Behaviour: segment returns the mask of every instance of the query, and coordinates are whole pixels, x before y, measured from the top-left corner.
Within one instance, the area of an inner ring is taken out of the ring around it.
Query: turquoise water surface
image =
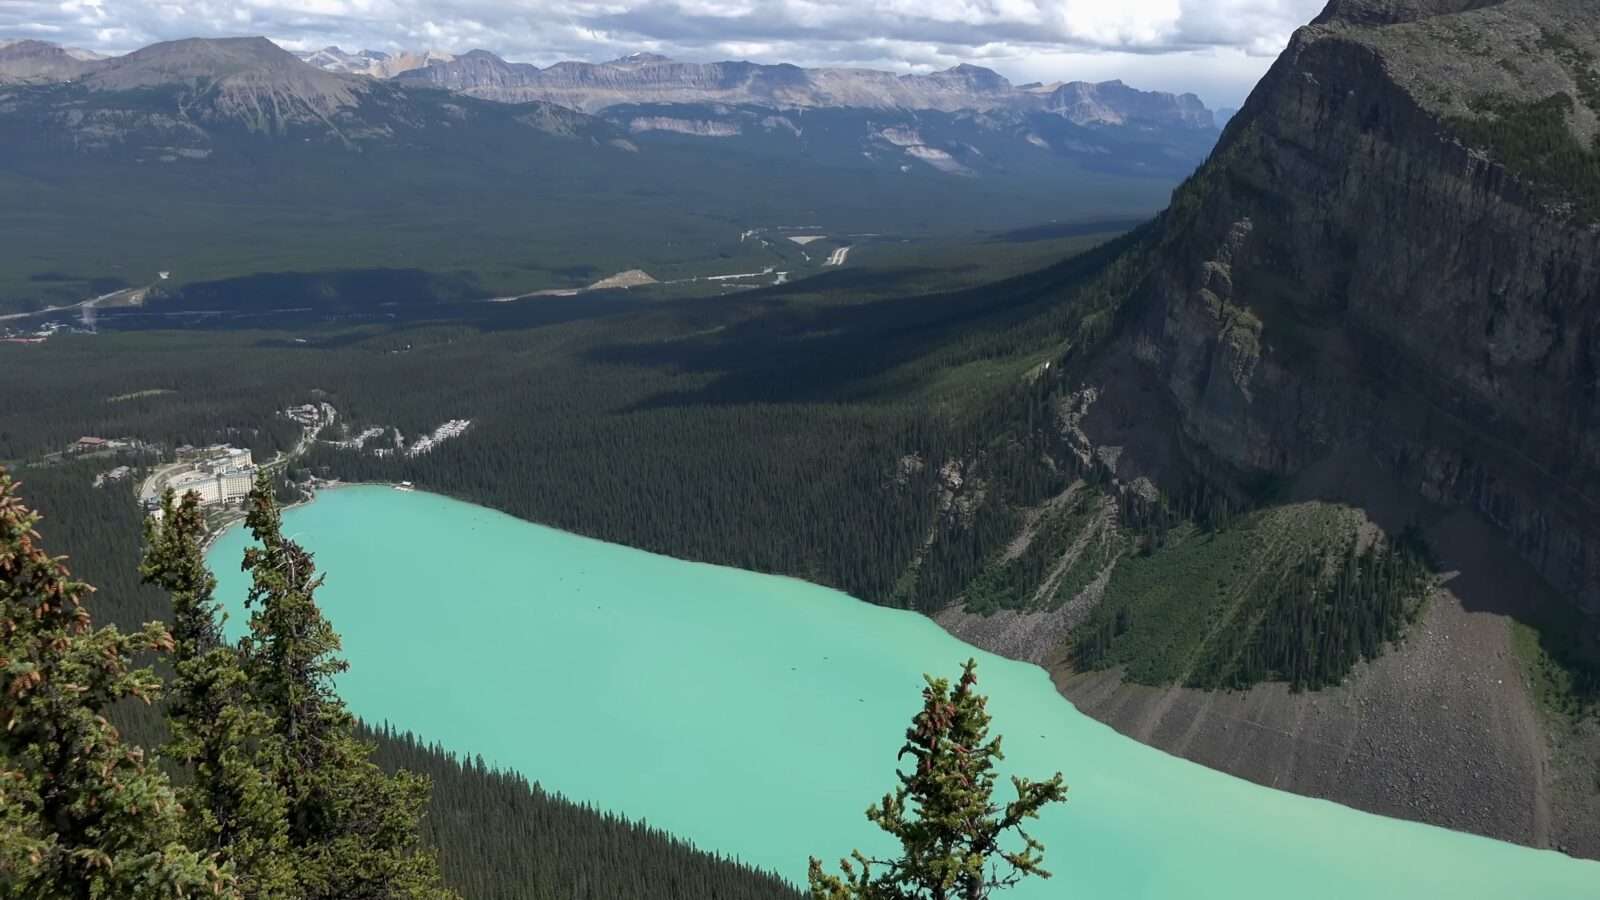
[[[559,532],[444,497],[352,486],[324,493],[315,503],[286,512],[286,532],[312,550],[328,581],[319,595],[352,665],[339,684],[353,711],[512,768],[567,796],[647,821],[713,849],[803,882],[808,854],[833,861],[855,847],[885,850],[862,811],[893,784],[892,767],[926,672],[954,675],[964,658],[978,656],[980,680],[1012,770],[1038,778],[1062,770],[1071,798],[1035,824],[1056,877],[1010,891],[1011,898],[1302,900],[1373,898],[1600,899],[1600,864],[1397,820],[1256,786],[1143,746],[1077,712],[1052,686],[1043,670],[976,651],[918,615],[879,608],[807,583],[666,558]],[[209,553],[231,615],[229,633],[240,634],[245,581],[237,566],[246,538],[235,528]]]

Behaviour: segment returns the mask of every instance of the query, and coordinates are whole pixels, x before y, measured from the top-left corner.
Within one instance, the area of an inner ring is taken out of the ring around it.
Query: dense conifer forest
[[[316,330],[302,338],[242,332],[131,333],[62,340],[17,372],[27,407],[0,411],[0,459],[33,459],[88,434],[131,436],[170,445],[227,439],[266,458],[297,443],[300,429],[277,412],[303,402],[331,401],[352,431],[378,425],[416,436],[451,418],[473,419],[472,431],[422,457],[386,458],[320,445],[301,462],[310,472],[352,480],[404,480],[564,529],[673,555],[810,578],[870,600],[934,608],[948,602],[987,549],[980,543],[924,560],[915,592],[897,594],[897,584],[935,525],[932,504],[946,464],[983,458],[1029,501],[1064,484],[1019,445],[995,437],[1017,414],[1043,416],[1044,396],[1020,380],[1062,343],[1039,320],[1113,252],[1104,248],[1041,272],[947,293],[914,293],[934,277],[922,269],[851,273],[745,296],[664,304],[617,319],[603,317],[538,328],[494,315],[476,323]],[[996,540],[1010,526],[1003,512],[985,508],[976,530],[950,528],[951,540]]]
[[[175,443],[230,439],[266,459],[299,443],[299,427],[277,412],[300,402],[331,402],[341,420],[283,474],[299,480],[406,481],[554,527],[680,557],[805,578],[877,603],[931,611],[959,602],[976,611],[1061,605],[1109,572],[1113,600],[1143,575],[1200,547],[1222,567],[1251,553],[1243,510],[1272,498],[1216,488],[1203,476],[1169,478],[1162,496],[1112,487],[1099,463],[1079,455],[1057,420],[1075,384],[1073,366],[1114,333],[1122,302],[1141,276],[1149,231],[1141,229],[1105,243],[1076,237],[1066,261],[994,280],[1028,255],[996,252],[987,269],[964,258],[865,267],[747,294],[593,306],[588,315],[500,304],[465,321],[309,325],[289,331],[126,332],[60,340],[34,353],[40,364],[20,370],[30,409],[0,412],[0,458],[34,458],[88,433]],[[1212,669],[1233,650],[1194,647],[1190,663],[1165,662],[1165,635],[1187,613],[1182,594],[1139,589],[1162,602],[1108,603],[1077,631],[1075,657],[1084,667],[1131,663],[1129,677],[1158,684]],[[1332,682],[1383,643],[1349,638],[1311,667],[1262,659],[1202,681],[1206,687],[1282,679],[1313,686]],[[467,433],[418,456],[396,451],[395,430],[414,440],[445,420],[471,419]],[[1420,583],[1404,582],[1408,597],[1379,603],[1371,633],[1395,637],[1414,607]],[[1039,536],[1015,559],[1003,553],[1033,514],[1083,481],[1073,505],[1037,521]],[[1116,507],[1109,527],[1063,571],[1056,570],[1085,527],[1102,525],[1105,498]],[[1252,626],[1294,640],[1317,621],[1286,613]],[[1345,547],[1349,534],[1328,532],[1307,553]],[[1219,539],[1185,544],[1167,536],[1196,528]],[[383,429],[360,450],[328,442]],[[1366,617],[1344,608],[1359,597],[1339,594],[1335,621]],[[1247,606],[1252,621],[1268,619],[1256,592]],[[1300,563],[1285,558],[1275,563],[1287,578]],[[1337,589],[1321,580],[1308,597]]]
[[[571,900],[723,898],[727,900],[781,900],[800,896],[792,886],[773,876],[701,851],[667,833],[548,794],[519,774],[488,767],[481,758],[469,759],[417,741],[409,734],[380,729],[370,733],[378,748],[375,759],[387,770],[408,770],[428,777],[432,787],[432,806],[422,824],[425,841],[437,849],[446,883],[473,900]]]

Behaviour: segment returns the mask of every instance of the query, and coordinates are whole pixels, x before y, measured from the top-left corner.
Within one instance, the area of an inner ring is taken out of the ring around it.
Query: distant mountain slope
[[[321,70],[261,38],[163,43],[105,62],[74,82],[0,85],[0,241],[0,308],[69,304],[106,292],[95,287],[143,285],[158,271],[176,272],[174,283],[277,272],[302,285],[312,273],[351,271],[350,283],[388,291],[396,269],[419,288],[405,296],[462,299],[587,284],[615,272],[641,268],[660,278],[717,272],[715,260],[739,258],[735,272],[788,268],[788,258],[740,235],[753,229],[805,224],[842,234],[950,235],[1060,221],[1119,220],[1149,213],[1210,150],[1216,131],[1078,126],[1056,114],[819,108],[791,111],[720,104],[614,105],[601,118],[544,101],[496,103],[399,79],[380,79]]]
[[[20,137],[4,154],[114,154],[167,163],[201,164],[217,153],[256,154],[230,142],[239,134],[296,138],[305,143],[354,149],[419,144],[449,156],[471,154],[477,128],[514,128],[585,140],[630,153],[693,137],[717,142],[679,150],[873,170],[895,178],[910,172],[1017,182],[1053,181],[1076,170],[1140,178],[1174,179],[1201,163],[1217,138],[1210,112],[1193,96],[1138,91],[1118,82],[1015,87],[991,70],[967,65],[925,75],[743,63],[685,64],[641,53],[603,64],[561,63],[544,69],[505,61],[481,50],[460,55],[347,53],[336,47],[295,55],[260,37],[162,42],[110,60],[81,60],[54,46],[30,41],[0,49],[0,73],[11,59],[11,84],[0,83],[0,121]]]
[[[97,69],[102,58],[95,54],[34,40],[23,40],[0,43],[0,85],[23,83],[51,83],[73,80]]]
[[[399,74],[403,82],[427,84],[486,99],[508,102],[542,100],[592,112],[618,105],[659,104],[728,104],[790,109],[842,107],[887,110],[1052,112],[1080,125],[1122,125],[1136,122],[1151,128],[1215,128],[1210,114],[1196,96],[1137,91],[1119,81],[1016,87],[993,70],[967,64],[931,74],[899,74],[865,69],[805,68],[786,64],[764,65],[746,62],[681,63],[656,55],[635,55],[605,63],[561,62],[543,69],[530,64],[508,62],[486,51],[478,50]]]
[[[1150,128],[1189,127],[1199,129],[1216,128],[1213,113],[1193,94],[1174,95],[1169,93],[1141,91],[1127,86],[1120,79],[1097,84],[1074,82],[1062,85],[1045,96],[1044,109],[1079,125],[1125,125]]]
[[[681,104],[729,104],[787,109],[840,108],[957,112],[1010,111],[1016,113],[1049,112],[1077,124],[1176,129],[1217,127],[1212,114],[1195,95],[1140,91],[1119,81],[1016,85],[989,69],[965,64],[929,74],[898,74],[868,69],[812,68],[743,62],[683,63],[655,54],[634,54],[605,63],[561,62],[545,68],[507,61],[482,49],[454,55],[431,50],[393,53],[368,50],[350,53],[336,46],[292,54],[261,38],[226,38],[160,43],[120,58],[108,59],[97,54],[33,40],[0,42],[0,83],[62,83],[104,70],[103,87],[121,89],[266,69],[288,77],[290,56],[328,74],[397,80],[412,86],[430,86],[498,102],[548,102],[591,113],[618,105]],[[309,80],[302,71],[295,76],[304,88]],[[325,80],[315,93],[326,91],[332,83]]]
[[[70,145],[75,152],[131,151],[158,159],[207,157],[221,133],[239,130],[359,147],[412,139],[422,131],[460,130],[490,119],[510,121],[547,133],[588,138],[627,149],[670,135],[717,138],[751,153],[824,158],[834,165],[879,167],[884,171],[930,170],[954,177],[1017,177],[1053,164],[1072,162],[1091,170],[1155,177],[1183,176],[1203,159],[1215,139],[1210,112],[1194,97],[1138,91],[1116,82],[1016,89],[993,71],[967,65],[928,75],[735,63],[681,64],[653,55],[635,55],[604,64],[562,63],[545,69],[508,62],[480,50],[461,55],[346,53],[335,47],[296,56],[263,38],[168,41],[110,60],[83,62],[43,43],[4,48],[18,60],[44,58],[54,62],[26,69],[42,73],[6,95],[0,118],[40,125],[17,147]],[[598,108],[604,120],[571,109]],[[456,100],[426,88],[446,88]]]
[[[966,65],[926,75],[904,75],[861,69],[818,69],[739,62],[685,64],[654,55],[635,55],[602,64],[563,62],[545,68],[506,61],[486,51],[474,51],[400,74],[397,84],[430,86],[481,99],[503,102],[542,101],[588,111],[637,136],[669,134],[792,145],[792,152],[827,155],[843,164],[844,155],[958,176],[980,176],[1056,158],[1094,169],[1129,174],[1182,174],[1203,160],[1217,134],[1211,113],[1195,96],[1138,91],[1119,81],[1016,88],[992,70]]]
[[[206,160],[241,134],[298,138],[316,144],[335,144],[350,148],[416,140],[425,133],[456,132],[464,126],[492,122],[544,133],[607,140],[621,137],[605,123],[573,111],[537,103],[512,107],[409,91],[391,82],[330,72],[308,64],[264,38],[182,40],[152,45],[121,57],[96,63],[72,84],[15,85],[0,94],[0,125],[11,125],[18,136],[9,149],[16,154],[53,153],[69,147],[74,154],[117,154],[169,162]]]
[[[333,116],[356,106],[359,98],[374,92],[376,86],[367,81],[330,73],[306,64],[263,37],[209,40],[193,39],[156,44],[104,63],[81,82],[93,91],[108,92],[159,88],[179,92],[181,114],[195,119],[242,122],[253,130],[280,131],[293,125],[327,121]]]
[[[1007,80],[988,70],[966,65],[932,75],[899,75],[871,70],[807,69],[791,65],[763,65],[745,62],[683,63],[653,55],[636,55],[605,63],[563,62],[542,69],[531,64],[511,63],[485,51],[479,50],[400,75],[402,81],[424,83],[487,99],[512,102],[539,99],[590,111],[625,103],[720,103],[792,108],[841,107],[955,110],[1000,108],[1012,103],[1016,95]]]

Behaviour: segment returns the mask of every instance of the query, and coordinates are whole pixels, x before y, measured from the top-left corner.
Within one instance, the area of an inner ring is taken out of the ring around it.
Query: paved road
[[[173,476],[191,467],[189,463],[171,463],[160,467],[153,471],[143,482],[140,489],[140,501],[148,501],[159,496]]]
[[[135,304],[142,303],[151,287],[124,289],[63,306],[54,306],[33,312],[0,315],[0,321],[6,321],[38,317],[81,308],[94,308],[103,302],[124,298]]]

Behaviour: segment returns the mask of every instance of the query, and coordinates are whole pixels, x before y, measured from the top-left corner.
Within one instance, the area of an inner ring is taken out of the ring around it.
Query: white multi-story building
[[[255,467],[247,463],[241,466],[219,467],[209,471],[195,471],[177,476],[170,482],[170,486],[180,497],[192,491],[198,494],[203,504],[232,502],[245,498],[252,488],[256,473]],[[249,451],[245,451],[247,460]]]

